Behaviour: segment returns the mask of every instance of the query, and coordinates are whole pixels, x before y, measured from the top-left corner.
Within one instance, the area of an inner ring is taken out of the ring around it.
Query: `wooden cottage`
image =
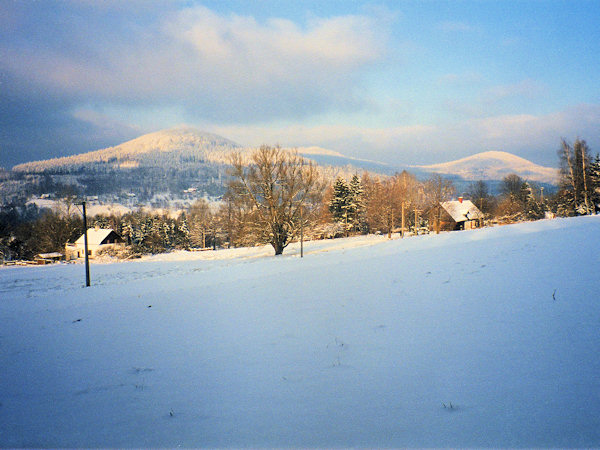
[[[445,202],[440,203],[442,209],[441,222],[441,229],[446,230],[464,230],[477,228],[483,225],[484,214],[469,200],[465,200],[460,196],[458,200]]]
[[[56,252],[52,252],[48,253],[41,253],[36,255],[35,259],[35,263],[41,265],[55,263],[60,261],[64,259],[64,255],[62,253]]]

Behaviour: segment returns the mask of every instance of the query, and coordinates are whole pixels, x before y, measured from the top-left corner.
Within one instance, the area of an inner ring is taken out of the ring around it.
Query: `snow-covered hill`
[[[55,169],[74,170],[95,164],[104,164],[114,168],[128,169],[143,166],[154,166],[157,158],[163,163],[171,161],[173,166],[179,165],[182,161],[200,163],[204,162],[227,163],[230,151],[242,149],[240,145],[218,135],[204,132],[191,127],[181,126],[144,135],[114,147],[71,156],[27,163],[16,166],[12,170],[23,172],[38,172]]]
[[[514,173],[527,180],[551,184],[556,184],[558,174],[555,168],[541,166],[525,159],[509,153],[500,151],[488,151],[453,161],[439,164],[415,166],[417,168],[437,173],[456,175],[461,177],[466,180],[501,180],[507,175]]]
[[[211,177],[213,172],[218,171],[228,164],[231,151],[238,151],[249,154],[252,148],[244,147],[223,137],[186,126],[181,126],[148,134],[116,146],[83,154],[22,164],[12,168],[16,172],[38,173],[47,171],[60,174],[77,173],[83,171],[102,173],[124,171],[141,168],[161,169],[165,172],[172,170],[182,171],[202,167]],[[458,160],[440,164],[402,167],[369,160],[349,157],[335,151],[314,146],[296,148],[300,154],[322,166],[323,173],[329,176],[348,175],[361,170],[388,175],[407,169],[411,171],[421,178],[426,178],[431,173],[440,173],[452,176],[457,183],[474,180],[499,180],[511,173],[515,173],[528,180],[551,184],[556,184],[557,173],[555,169],[537,165],[527,160],[505,152],[489,151]]]
[[[14,187],[7,182],[0,183],[0,201],[12,201],[21,192],[29,191],[38,194],[55,194],[71,188],[83,195],[100,197],[104,202],[113,202],[134,195],[138,205],[155,205],[155,198],[167,196],[175,200],[190,200],[189,192],[194,192],[196,197],[206,196],[216,198],[224,194],[228,180],[228,169],[232,152],[239,152],[248,160],[255,148],[245,147],[223,137],[186,126],[181,126],[145,135],[116,146],[83,154],[23,164],[14,167],[12,173],[18,185]],[[316,163],[321,174],[326,179],[333,179],[338,176],[349,178],[355,173],[364,170],[386,174],[393,173],[393,169],[383,164],[347,157],[337,152],[318,147],[302,147],[296,149],[300,154]],[[33,174],[29,177],[23,177],[22,173]]]
[[[138,262],[91,265],[92,287],[85,289],[83,265],[0,268],[0,447],[295,447],[442,447],[581,448],[600,447],[600,350],[597,251],[600,241],[600,216],[588,216],[393,240],[373,236],[306,243],[306,258],[299,258],[298,246],[290,247],[282,257],[271,257],[272,249],[260,248],[160,255]]]

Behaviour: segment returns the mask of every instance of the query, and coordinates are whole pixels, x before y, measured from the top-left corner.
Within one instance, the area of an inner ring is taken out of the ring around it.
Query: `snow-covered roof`
[[[446,211],[452,217],[455,222],[462,222],[468,220],[482,219],[484,217],[480,210],[469,200],[463,200],[462,202],[458,201],[452,201],[442,202],[441,205]]]
[[[37,255],[40,258],[44,259],[59,258],[63,256],[63,254],[58,252],[51,252],[49,253],[41,253]]]
[[[88,245],[101,245],[102,241],[108,237],[113,231],[112,229],[103,229],[89,228],[87,232],[88,241]],[[74,243],[77,244],[84,245],[84,234]]]

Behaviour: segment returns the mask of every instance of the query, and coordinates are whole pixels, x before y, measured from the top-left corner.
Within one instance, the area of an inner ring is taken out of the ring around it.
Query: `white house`
[[[124,245],[124,240],[112,229],[89,228],[87,232],[88,242],[88,257],[93,258],[96,256],[98,251],[109,248]],[[84,234],[73,244],[67,244],[66,249],[67,259],[71,259],[83,257],[85,256],[85,249]]]

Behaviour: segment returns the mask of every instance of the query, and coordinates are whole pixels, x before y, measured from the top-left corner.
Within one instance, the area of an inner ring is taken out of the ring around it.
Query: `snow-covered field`
[[[581,217],[387,241],[383,236],[307,243],[303,260],[296,245],[277,258],[269,248],[243,249],[161,255],[134,262],[91,265],[92,287],[85,289],[83,265],[3,268],[0,272],[0,447],[586,447],[600,447],[600,217]]]

